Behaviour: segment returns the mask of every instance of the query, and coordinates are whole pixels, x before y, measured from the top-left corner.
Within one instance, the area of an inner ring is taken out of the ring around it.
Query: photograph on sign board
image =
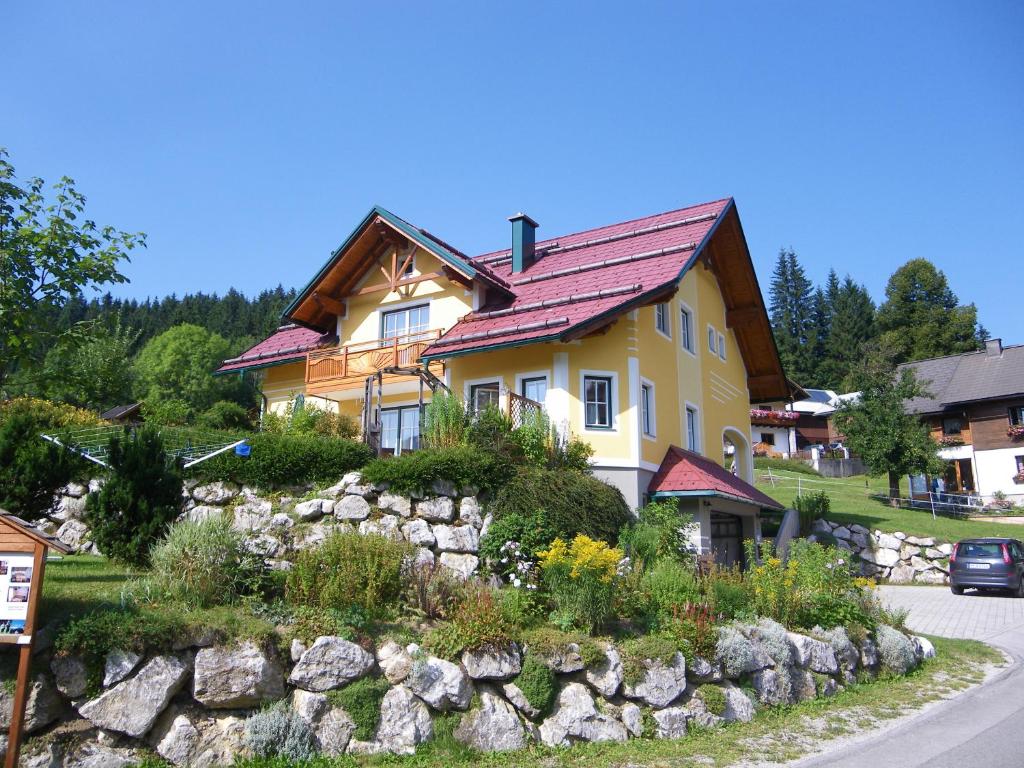
[[[8,562],[5,560],[0,560],[0,576],[6,576],[8,573]]]
[[[13,584],[27,584],[31,582],[32,567],[26,567],[12,567],[10,570],[10,582]]]
[[[23,634],[25,627],[25,620],[0,620],[0,634]]]
[[[25,586],[13,586],[8,589],[7,603],[27,603],[29,599],[29,587]]]

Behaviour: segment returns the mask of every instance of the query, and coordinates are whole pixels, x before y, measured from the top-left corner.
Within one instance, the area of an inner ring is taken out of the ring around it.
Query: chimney
[[[1001,356],[1003,350],[1000,338],[995,338],[993,339],[987,339],[985,343],[986,353],[988,357],[997,357]]]
[[[538,225],[534,220],[521,211],[508,219],[512,224],[512,273],[522,272],[532,264],[535,258],[535,232]]]

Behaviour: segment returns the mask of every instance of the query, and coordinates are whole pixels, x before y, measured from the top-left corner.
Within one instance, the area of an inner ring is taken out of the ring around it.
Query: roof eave
[[[785,508],[776,502],[772,505],[770,505],[747,498],[736,495],[710,489],[708,490],[672,491],[657,491],[651,494],[651,498],[695,497],[713,497],[722,498],[738,502],[743,503],[763,509],[783,510]]]

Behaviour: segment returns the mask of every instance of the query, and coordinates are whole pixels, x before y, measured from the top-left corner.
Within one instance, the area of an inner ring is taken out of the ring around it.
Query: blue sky
[[[74,176],[96,221],[149,233],[149,245],[125,270],[132,282],[115,293],[130,296],[303,285],[373,203],[380,204],[472,253],[505,246],[510,237],[506,216],[523,209],[541,223],[540,237],[552,236],[729,195],[736,198],[763,289],[779,246],[793,246],[816,282],[832,267],[866,284],[878,300],[891,271],[910,258],[927,257],[943,268],[962,301],[974,301],[984,326],[1007,341],[1024,342],[1021,314],[1024,152],[1024,4],[1016,2],[796,3],[343,3],[179,2],[171,3],[17,3],[5,9],[5,60],[16,63],[0,108],[0,138],[21,175]]]

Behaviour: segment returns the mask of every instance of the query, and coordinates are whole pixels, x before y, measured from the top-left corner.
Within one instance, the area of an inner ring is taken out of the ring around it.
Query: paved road
[[[914,631],[942,636],[978,639],[1001,648],[1014,658],[1014,663],[987,684],[942,704],[875,739],[860,741],[836,752],[800,761],[794,767],[863,768],[867,766],[892,765],[909,768],[1022,768],[1024,762],[1024,600],[1000,596],[979,595],[970,592],[962,596],[953,596],[946,587],[881,587],[882,599],[892,607],[906,607],[910,612],[907,623]]]

